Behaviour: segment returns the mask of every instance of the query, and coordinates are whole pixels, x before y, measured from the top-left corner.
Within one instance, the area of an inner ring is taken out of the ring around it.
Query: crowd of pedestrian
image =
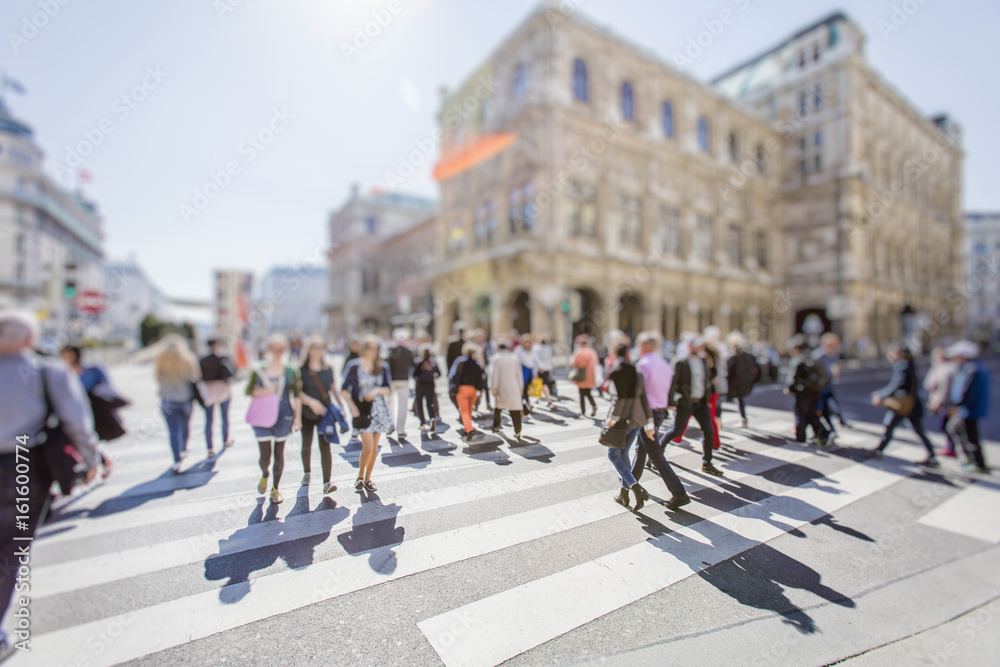
[[[217,340],[208,340],[205,357],[197,358],[187,340],[172,334],[159,341],[152,365],[175,473],[181,475],[189,444],[190,422],[195,402],[204,408],[206,455],[215,457],[215,411],[219,409],[222,450],[234,445],[229,413],[233,383],[240,381],[251,401],[245,418],[257,442],[261,475],[256,491],[281,504],[286,442],[299,433],[304,487],[310,484],[313,440],[320,451],[323,494],[333,493],[331,446],[343,436],[362,442],[354,491],[373,495],[380,444],[394,433],[396,444],[407,440],[410,415],[419,422],[420,438],[434,437],[443,426],[437,384],[446,379],[448,395],[461,417],[455,429],[469,446],[494,438],[475,429],[477,419],[491,419],[491,433],[503,433],[505,412],[513,431],[512,447],[524,443],[535,410],[546,410],[601,425],[600,439],[619,483],[615,502],[639,511],[652,497],[639,481],[647,468],[659,476],[669,494],[664,506],[673,511],[693,501],[668,460],[667,444],[682,441],[692,417],[699,427],[703,474],[721,478],[725,473],[713,460],[721,445],[723,403],[734,400],[740,419],[728,428],[749,429],[746,400],[760,381],[776,378],[774,357],[757,351],[738,331],[723,337],[717,326],[667,342],[656,332],[642,332],[633,339],[623,331],[612,332],[601,342],[581,333],[565,357],[566,379],[578,390],[574,396],[559,395],[556,377],[557,359],[548,334],[512,332],[493,338],[456,322],[451,339],[443,342],[445,367],[439,365],[439,348],[426,332],[395,331],[390,343],[372,335],[349,342],[341,368],[330,363],[330,344],[319,335],[296,341],[294,352],[287,338],[279,333],[267,338],[265,358],[243,380]],[[84,364],[80,347],[64,346],[58,360],[36,354],[37,328],[31,316],[2,311],[0,321],[0,470],[4,480],[15,479],[22,458],[32,470],[25,509],[25,537],[33,534],[45,514],[55,484],[65,493],[112,470],[112,462],[99,443],[121,437],[127,430],[117,411],[129,402],[117,393],[102,367]],[[962,457],[967,470],[989,474],[978,426],[988,412],[990,379],[975,342],[959,341],[942,344],[932,350],[930,369],[921,381],[911,350],[899,343],[888,348],[891,375],[886,385],[870,395],[872,405],[886,408],[884,436],[868,455],[881,458],[902,423],[908,423],[927,451],[921,466],[939,467],[938,456]],[[793,446],[830,447],[848,423],[837,393],[841,340],[827,332],[813,350],[805,336],[795,336],[785,345],[790,359],[780,388],[791,397],[795,423]],[[3,560],[13,557],[15,486],[5,481],[0,487]],[[946,447],[937,453],[924,429],[924,417],[930,415],[946,437]],[[72,462],[53,455],[53,418]],[[12,592],[12,578],[0,580],[0,603],[6,608]],[[606,416],[599,420],[594,392],[608,399]]]

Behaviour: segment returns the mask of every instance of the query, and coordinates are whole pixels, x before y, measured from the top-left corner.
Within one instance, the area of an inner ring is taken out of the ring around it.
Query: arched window
[[[697,127],[697,139],[699,148],[704,152],[709,152],[710,148],[709,125],[706,117],[702,116],[698,118]]]
[[[574,61],[573,72],[573,89],[575,99],[581,102],[589,102],[589,87],[588,72],[586,64],[583,60],[578,58]]]
[[[523,97],[527,87],[527,80],[528,74],[526,65],[524,63],[517,65],[514,76],[512,91],[514,99],[520,99]]]
[[[634,101],[632,85],[628,81],[622,82],[621,95],[622,116],[625,121],[634,121],[635,117]]]
[[[663,130],[665,137],[672,138],[674,135],[674,121],[672,107],[671,103],[668,101],[664,101],[662,105],[662,116]]]

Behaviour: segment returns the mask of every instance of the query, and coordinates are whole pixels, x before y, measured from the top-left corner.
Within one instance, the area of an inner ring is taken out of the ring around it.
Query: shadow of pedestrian
[[[312,512],[309,508],[308,487],[301,487],[291,510],[284,520],[278,520],[279,505],[272,503],[264,510],[266,498],[259,498],[248,519],[247,526],[237,530],[228,538],[219,541],[218,552],[205,559],[205,578],[210,581],[226,580],[219,592],[219,600],[225,604],[234,604],[244,599],[251,591],[251,573],[272,567],[280,557],[290,569],[302,569],[314,563],[316,547],[328,539],[333,527],[347,518],[351,512],[345,508],[337,507],[334,500],[325,495]]]
[[[396,554],[393,548],[402,543],[405,536],[405,528],[395,525],[401,507],[395,504],[383,505],[377,494],[368,492],[361,507],[354,513],[354,528],[350,531],[339,535],[337,539],[346,552],[353,556],[368,555],[370,569],[381,574],[392,574],[397,568]],[[373,515],[387,517],[371,521]]]

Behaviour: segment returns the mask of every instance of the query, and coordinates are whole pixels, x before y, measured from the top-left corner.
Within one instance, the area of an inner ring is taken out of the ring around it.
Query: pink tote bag
[[[279,385],[278,392],[253,397],[247,411],[246,420],[249,425],[264,428],[271,428],[276,424],[279,411],[280,399],[283,393],[283,386]],[[266,387],[271,384],[263,373],[260,376]]]

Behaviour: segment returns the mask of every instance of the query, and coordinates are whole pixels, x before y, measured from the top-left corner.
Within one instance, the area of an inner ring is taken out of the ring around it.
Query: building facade
[[[328,317],[328,334],[332,341],[366,332],[388,333],[398,315],[410,317],[411,324],[418,324],[431,313],[427,305],[427,284],[416,279],[417,267],[431,262],[429,220],[434,218],[435,202],[416,196],[399,193],[385,193],[362,196],[355,185],[349,200],[331,216],[329,223],[330,253],[329,288],[326,310]]]
[[[444,162],[495,136],[515,136],[510,147],[441,182],[441,202],[438,217],[438,260],[430,279],[443,316],[436,321],[436,337],[444,338],[456,318],[492,332],[546,331],[565,346],[578,333],[601,335],[617,327],[633,335],[647,328],[670,337],[715,323],[725,329],[746,328],[753,338],[780,340],[789,334],[787,318],[768,315],[785,307],[778,293],[784,278],[780,152],[781,136],[771,125],[714,91],[574,13],[555,21],[544,7],[528,19],[462,86],[444,99],[441,117]],[[488,99],[476,107],[477,87],[482,79],[498,82]],[[739,178],[739,165],[748,160],[756,166],[756,178]]]
[[[140,340],[140,324],[148,314],[162,320],[168,318],[168,303],[164,295],[152,282],[134,259],[118,261],[109,261],[104,264],[104,281],[103,290],[107,297],[107,306],[101,314],[101,321],[105,340],[126,342],[128,344],[137,344]]]
[[[1000,334],[1000,213],[967,213],[965,217],[965,261],[966,275],[961,294],[966,304],[966,322],[965,335],[985,343],[995,342]]]
[[[326,314],[323,307],[326,302],[329,283],[328,271],[325,267],[302,266],[298,267],[276,267],[267,272],[261,280],[259,293],[256,300],[257,309],[266,315],[264,323],[257,329],[262,333],[278,332],[297,337],[326,332]]]
[[[801,329],[806,318],[818,318],[853,343],[867,339],[880,345],[924,331],[921,342],[961,332],[962,308],[948,296],[963,280],[961,131],[947,116],[925,117],[874,70],[865,58],[865,37],[860,28],[841,13],[835,13],[713,81],[717,89],[751,108],[782,132],[781,186],[784,200],[785,284],[789,287],[795,328]]]
[[[43,153],[34,140],[32,129],[11,115],[4,102],[0,98],[0,306],[31,310],[38,315],[44,337],[75,339],[87,334],[93,323],[93,318],[76,309],[75,298],[79,292],[102,289],[103,284],[103,224],[95,206],[80,194],[66,192],[42,172]]]

